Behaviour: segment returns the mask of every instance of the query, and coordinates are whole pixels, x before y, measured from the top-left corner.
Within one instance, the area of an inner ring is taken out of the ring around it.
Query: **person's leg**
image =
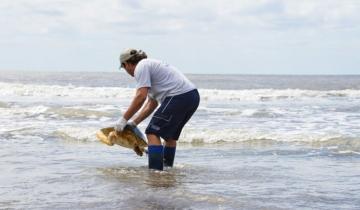
[[[177,143],[177,141],[175,140],[166,140],[165,142],[165,146],[168,147],[176,147]]]
[[[161,142],[160,137],[156,136],[158,135],[151,134],[147,134],[148,145],[161,145]]]
[[[170,167],[172,167],[174,162],[175,155],[176,149],[176,140],[167,140],[165,141],[164,156],[164,165]]]
[[[179,137],[183,127],[193,114],[197,108],[199,104],[199,95],[196,89],[187,93],[176,96],[167,97],[162,104],[156,111],[153,116],[145,132],[147,135],[148,140],[149,156],[149,168],[158,168],[162,170],[163,165],[158,167],[152,164],[155,160],[155,158],[153,162],[152,153],[153,151],[158,153],[162,152],[161,154],[163,158],[162,164],[166,164],[168,166],[173,166],[174,159],[175,155],[176,145],[176,141]],[[160,137],[166,140],[165,147],[165,152],[162,146]]]
[[[147,134],[148,144],[148,153],[149,169],[163,170],[163,166],[164,152],[163,146],[159,137],[153,134]]]
[[[175,115],[178,117],[173,117],[178,121],[172,121],[175,123],[171,125],[174,127],[173,132],[171,136],[168,136],[171,138],[165,138],[166,142],[165,141],[164,156],[164,165],[167,166],[172,167],[174,162],[175,154],[176,150],[177,140],[179,137],[183,128],[192,116],[196,110],[199,104],[200,98],[197,90],[196,90],[184,95],[188,95],[184,98],[181,98],[181,100],[177,101],[177,106],[178,108],[176,113],[182,113],[179,115]],[[189,106],[189,102],[193,102],[190,104]],[[174,112],[173,115],[174,116]]]

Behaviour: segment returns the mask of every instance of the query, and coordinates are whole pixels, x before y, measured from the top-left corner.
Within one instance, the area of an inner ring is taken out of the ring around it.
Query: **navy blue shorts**
[[[200,100],[199,92],[195,89],[186,93],[174,96],[166,97],[161,106],[157,109],[152,118],[148,126],[145,131],[146,134],[153,134],[166,140],[178,140],[181,132],[184,126],[192,116],[198,107]]]

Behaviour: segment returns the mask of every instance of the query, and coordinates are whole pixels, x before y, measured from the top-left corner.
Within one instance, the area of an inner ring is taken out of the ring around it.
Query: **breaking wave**
[[[17,83],[0,83],[0,96],[5,97],[22,97],[26,96],[33,97],[41,97],[54,98],[58,97],[79,98],[131,98],[135,92],[133,88],[101,87],[79,87],[70,85],[66,86],[50,85],[21,84]],[[360,90],[347,89],[345,90],[333,90],[325,91],[294,89],[259,89],[237,90],[227,90],[205,89],[201,89],[200,92],[203,101],[225,100],[232,101],[258,101],[281,100],[291,99],[324,98],[335,98],[339,97],[360,98]]]
[[[105,110],[92,108],[82,107],[52,107],[41,105],[36,106],[22,107],[3,107],[4,113],[1,114],[1,117],[11,118],[16,116],[16,117],[49,119],[72,119],[77,118],[86,119],[84,118],[91,119],[100,119],[110,118],[115,115],[118,111],[115,107],[110,106],[106,107],[110,110]],[[107,109],[104,106],[103,109]],[[112,109],[108,108],[112,107]]]
[[[180,143],[200,145],[227,144],[242,144],[248,146],[254,146],[258,147],[271,146],[279,144],[285,144],[297,146],[306,146],[319,149],[326,149],[343,153],[349,152],[354,154],[359,153],[360,155],[360,137],[356,137],[337,135],[327,135],[305,134],[288,135],[286,134],[262,133],[253,133],[238,129],[228,129],[213,131],[215,130],[207,129],[195,130],[187,127],[180,137],[179,142]],[[98,142],[95,135],[98,128],[96,127],[87,128],[65,127],[53,132],[53,135],[66,141],[91,142]]]
[[[360,151],[360,141],[357,126],[360,119],[358,113],[359,109],[360,90],[326,90],[322,91],[294,89],[265,89],[231,90],[201,89],[202,103],[192,121],[193,125],[187,126],[181,136],[180,143],[203,144],[235,143],[255,145],[263,145],[283,143],[294,145],[299,144],[322,148],[337,148],[344,153]],[[103,87],[81,87],[69,85],[65,86],[10,83],[0,83],[1,111],[0,120],[3,125],[0,129],[0,136],[6,139],[13,138],[23,135],[38,135],[37,131],[47,126],[47,135],[69,141],[96,142],[95,132],[105,124],[109,124],[113,122],[135,93],[134,89],[129,88]],[[306,103],[296,104],[296,109],[289,109],[289,104],[287,100],[307,100]],[[24,134],[23,130],[10,131],[8,130],[23,127],[35,126],[36,130],[28,130]],[[326,103],[312,104],[313,99],[327,99]],[[258,101],[274,101],[265,106]],[[227,124],[223,127],[219,126],[215,129],[210,128],[220,124]],[[250,101],[239,105],[238,101]],[[246,131],[245,127],[255,129]],[[287,122],[287,128],[281,126]],[[46,139],[46,135],[41,137]]]

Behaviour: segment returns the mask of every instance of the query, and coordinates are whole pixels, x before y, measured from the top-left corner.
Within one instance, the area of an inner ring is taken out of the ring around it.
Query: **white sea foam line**
[[[242,111],[241,115],[244,116],[251,116],[255,114],[258,110],[256,109],[246,109]]]
[[[131,99],[135,93],[134,89],[130,88],[98,87],[79,87],[69,86],[47,85],[22,84],[16,83],[0,83],[0,96],[23,96],[46,97],[96,98],[104,98]],[[356,98],[360,98],[360,90],[354,90],[350,89],[344,90],[320,91],[312,90],[288,89],[281,90],[273,89],[231,90],[200,89],[200,93],[202,101],[214,100],[245,101],[273,100],[282,99],[314,98],[341,97]]]
[[[28,85],[13,83],[0,83],[0,96],[24,96],[47,97],[82,97],[86,98],[90,97],[95,98],[127,98],[131,97],[135,94],[134,89],[128,88],[122,88],[100,87],[95,88],[89,87],[60,86],[54,85],[55,86],[47,85],[36,85],[26,84]]]
[[[205,128],[199,129],[185,128],[180,137],[180,142],[197,143],[206,143],[229,142],[240,142],[256,140],[272,140],[280,142],[324,142],[332,139],[355,138],[350,135],[333,132],[332,133],[322,132],[317,133],[315,132],[309,132],[305,133],[302,131],[285,132],[281,131],[280,133],[276,131],[264,131],[253,129],[221,129],[223,130],[215,129],[209,129]]]
[[[182,142],[192,142],[215,143],[220,141],[225,142],[237,142],[267,139],[277,141],[292,142],[297,141],[301,142],[326,141],[330,139],[339,138],[350,135],[345,133],[341,134],[334,132],[328,132],[332,129],[315,131],[313,126],[303,127],[293,131],[286,129],[279,130],[275,128],[272,132],[270,128],[265,126],[265,128],[257,127],[253,130],[249,129],[214,129],[200,128],[196,130],[189,129],[185,129],[180,140]],[[47,133],[55,129],[60,131],[64,134],[75,139],[84,141],[85,140],[93,141],[94,139],[92,133],[100,127],[80,128],[75,125],[69,126],[63,125],[63,123],[59,124],[46,122],[40,122],[36,119],[33,120],[20,122],[22,123],[5,123],[10,130],[15,128],[19,129],[29,127],[30,125],[36,128],[45,127]],[[112,119],[107,119],[107,122],[111,124]],[[354,133],[352,137],[358,137]],[[69,125],[74,124],[70,122]]]
[[[360,155],[360,152],[355,151],[351,150],[346,150],[342,151],[338,151],[339,154],[353,154]]]
[[[54,134],[68,139],[71,139],[83,141],[96,141],[96,132],[97,132],[99,128],[95,127],[87,127],[85,128],[77,127],[71,126],[73,127],[63,127],[58,129],[54,131]]]
[[[262,100],[287,99],[308,98],[313,98],[336,97],[343,97],[360,98],[360,90],[345,90],[323,91],[293,89],[278,90],[272,89],[264,89],[242,90],[215,90],[203,89],[199,91],[203,100],[220,100],[225,99],[230,100],[239,100],[250,101],[257,100],[255,101]]]
[[[4,110],[3,111],[0,115],[1,118],[14,118],[14,120],[17,119],[27,117],[36,116],[40,114],[44,114],[49,108],[45,106],[41,106],[42,105],[38,106],[32,107],[27,107],[23,108],[17,107],[11,108]]]
[[[34,106],[27,106],[25,107],[15,106],[7,108],[1,108],[0,117],[4,119],[9,118],[13,118],[15,119],[29,117],[35,117],[41,115],[56,117],[59,116],[69,116],[74,115],[74,117],[78,116],[89,117],[89,118],[94,117],[110,117],[114,114],[119,113],[120,116],[121,111],[119,107],[113,106],[108,106],[104,109],[98,108],[90,108],[93,106],[78,106],[58,107],[54,107],[42,105],[36,105]],[[107,110],[109,108],[113,109],[111,111]]]
[[[203,106],[201,106],[197,109],[200,110],[201,110],[214,113],[238,113],[239,111],[239,109],[233,108],[211,108]]]
[[[334,133],[324,132],[310,132],[304,133],[303,130],[290,132],[273,130],[275,131],[251,129],[218,129],[202,128],[194,129],[187,126],[183,131],[178,142],[213,144],[211,143],[225,142],[232,143],[249,141],[248,142],[259,140],[262,141],[270,140],[278,142],[286,142],[290,143],[294,142],[313,143],[329,142],[329,146],[342,142],[346,145],[348,144],[346,138],[356,139],[360,136],[344,134],[333,132]],[[40,131],[39,128],[46,128],[45,130],[41,129],[43,133],[53,134],[65,140],[97,142],[95,133],[101,128],[93,125],[84,127],[79,127],[71,123],[65,124],[49,124],[45,122],[39,122],[37,121],[32,123],[23,122],[14,127],[14,125],[9,125],[0,129],[0,134],[8,133],[10,132],[15,134],[27,133],[25,134],[33,133],[35,134]],[[139,128],[143,131],[146,128],[143,126]],[[107,122],[111,125],[111,120]]]

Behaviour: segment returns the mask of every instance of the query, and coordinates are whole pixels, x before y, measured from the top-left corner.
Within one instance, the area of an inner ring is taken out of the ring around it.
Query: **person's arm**
[[[148,92],[148,87],[143,87],[138,89],[137,88],[136,94],[131,104],[125,113],[124,112],[123,118],[125,118],[127,120],[131,119],[134,115],[142,106],[146,100]]]
[[[158,102],[154,99],[150,97],[149,96],[147,102],[138,115],[134,118],[133,122],[137,125],[143,121],[145,119],[157,108],[158,104]]]

